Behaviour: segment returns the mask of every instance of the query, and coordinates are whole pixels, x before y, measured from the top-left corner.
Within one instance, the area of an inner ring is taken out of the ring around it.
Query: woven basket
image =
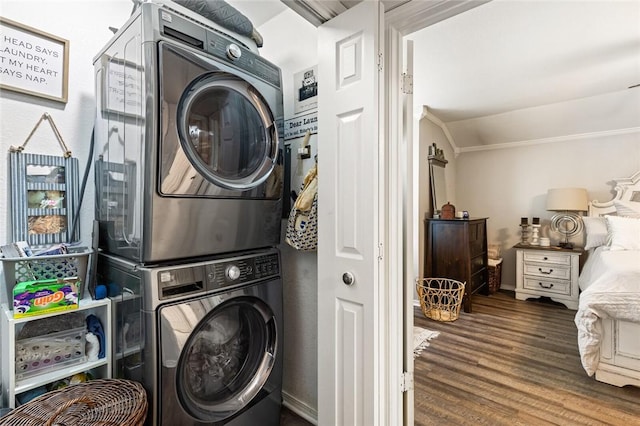
[[[425,316],[431,319],[444,322],[454,321],[458,319],[463,299],[465,284],[459,281],[443,278],[423,278],[416,281],[416,288],[422,310]]]
[[[502,259],[498,259],[496,260],[490,259],[488,269],[489,291],[492,294],[496,293],[500,289],[501,285],[501,279]]]
[[[99,425],[142,426],[146,418],[147,410],[147,398],[145,390],[140,383],[128,380],[116,379],[97,379],[87,382],[73,385],[57,390],[46,393],[18,407],[0,419],[0,425],[32,426],[73,425],[84,426]]]

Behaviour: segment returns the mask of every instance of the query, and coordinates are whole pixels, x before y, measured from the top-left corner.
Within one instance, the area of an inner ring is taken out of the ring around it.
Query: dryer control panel
[[[241,258],[236,258],[206,265],[206,272],[208,284],[207,289],[214,290],[233,285],[246,284],[279,276],[280,272],[279,256],[275,252],[257,256]]]

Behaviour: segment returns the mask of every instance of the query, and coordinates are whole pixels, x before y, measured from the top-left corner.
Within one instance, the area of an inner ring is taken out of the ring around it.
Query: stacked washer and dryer
[[[260,56],[253,39],[226,31],[204,17],[169,1],[140,3],[130,18],[94,59],[97,105],[95,132],[96,218],[99,232],[98,283],[106,285],[113,302],[113,376],[142,381],[148,392],[150,405],[147,423],[153,425],[279,425],[282,394],[282,282],[279,250],[283,187],[282,152],[283,113],[280,69]]]

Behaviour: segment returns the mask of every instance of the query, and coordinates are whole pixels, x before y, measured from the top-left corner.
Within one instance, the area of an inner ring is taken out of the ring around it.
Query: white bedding
[[[579,283],[581,290],[579,308],[575,317],[575,323],[578,329],[578,344],[581,356],[582,365],[589,376],[593,375],[598,367],[599,357],[599,350],[602,337],[602,326],[598,319],[603,318],[616,318],[640,323],[640,251],[634,250],[612,251],[600,246],[591,252],[580,276]]]

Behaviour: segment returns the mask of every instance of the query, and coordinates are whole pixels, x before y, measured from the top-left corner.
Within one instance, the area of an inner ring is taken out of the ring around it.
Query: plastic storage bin
[[[77,277],[81,281],[78,286],[78,299],[82,299],[84,292],[84,288],[89,279],[88,272],[89,259],[92,254],[92,250],[80,252],[71,252],[66,254],[43,256],[37,256],[13,258],[2,258],[5,281],[5,299],[12,308],[13,289],[16,284],[27,281]]]
[[[16,379],[22,380],[40,373],[44,369],[50,371],[85,362],[85,344],[86,326],[24,339],[16,340],[15,361]]]

